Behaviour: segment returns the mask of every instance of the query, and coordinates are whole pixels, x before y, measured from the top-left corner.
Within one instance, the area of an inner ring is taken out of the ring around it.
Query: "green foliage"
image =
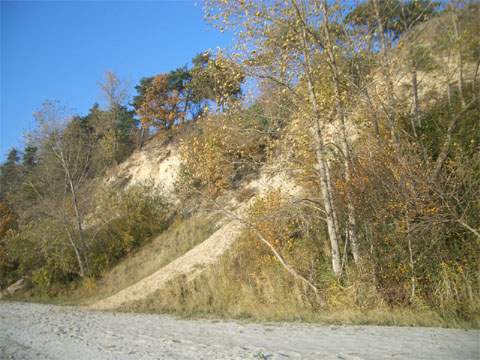
[[[1,165],[0,170],[0,200],[6,197],[7,193],[11,193],[15,192],[18,188],[19,182],[21,175],[21,167],[19,163],[20,157],[18,150],[13,147],[8,153],[6,161]]]
[[[22,160],[22,164],[26,171],[30,171],[36,166],[37,162],[36,155],[37,157],[37,146],[27,145],[25,148]]]
[[[101,110],[97,104],[90,109],[89,114],[82,119],[83,123],[88,127],[92,134],[95,149],[93,155],[93,164],[96,174],[101,174],[108,167],[121,162],[133,151],[135,145],[134,138],[136,130],[137,122],[134,118],[134,112],[129,110],[124,106],[113,104],[111,108],[107,110]]]
[[[7,247],[5,242],[8,235],[17,228],[17,215],[8,207],[6,203],[0,201],[0,288],[2,288],[9,284],[14,276],[15,278],[14,271],[16,270],[17,264],[13,260],[8,248]]]
[[[403,2],[395,0],[378,1],[378,16],[375,11],[374,0],[369,0],[358,5],[347,16],[346,20],[351,23],[358,26],[365,26],[369,32],[376,32],[378,24],[378,18],[382,21],[382,26],[386,34],[391,36],[396,39],[404,32],[408,30],[417,24],[426,21],[436,13],[439,3],[425,0],[420,1],[416,0]]]
[[[153,79],[153,77],[144,77],[142,78],[141,78],[139,83],[135,86],[135,89],[137,93],[133,98],[132,105],[136,111],[141,108],[143,101],[144,103],[144,96]]]
[[[170,213],[169,206],[159,193],[150,187],[137,186],[121,192],[105,189],[97,190],[98,195],[90,226],[85,230],[86,246],[86,261],[90,268],[89,276],[98,277],[120,259],[145,243],[155,235],[168,228]],[[63,224],[53,217],[40,217],[35,221],[24,225],[20,228],[8,231],[1,243],[8,252],[9,259],[15,263],[16,267],[12,277],[31,276],[33,284],[38,291],[54,295],[58,290],[78,277],[77,259],[63,226],[68,226]]]
[[[139,186],[120,192],[103,188],[97,190],[98,196],[95,206],[95,211],[92,215],[93,224],[87,231],[88,262],[90,266],[90,277],[99,277],[103,271],[109,268],[121,258],[134,250],[147,241],[154,235],[164,230],[168,225],[168,206],[162,197],[154,192],[148,187]]]
[[[92,239],[90,247],[93,254],[91,262],[93,276],[97,276],[117,262],[120,258],[128,254],[168,227],[171,213],[169,205],[157,189],[150,186],[135,186],[121,192],[105,189],[101,190],[95,212],[95,218],[99,223],[92,228]]]

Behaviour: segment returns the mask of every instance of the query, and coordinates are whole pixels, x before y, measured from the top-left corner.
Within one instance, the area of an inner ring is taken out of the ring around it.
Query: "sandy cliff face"
[[[129,186],[142,184],[155,186],[164,191],[166,195],[175,198],[175,183],[177,179],[181,163],[178,147],[172,143],[168,144],[153,138],[141,149],[136,151],[125,161],[115,168],[107,178],[107,184],[124,188],[128,188]]]
[[[271,165],[265,167],[254,180],[246,181],[238,191],[245,189],[251,190],[252,196],[239,202],[235,200],[236,190],[225,195],[231,198],[227,205],[228,211],[224,213],[224,218],[217,224],[218,228],[210,237],[183,255],[136,283],[121,290],[114,294],[91,305],[95,309],[115,309],[129,302],[144,299],[163,287],[178,276],[185,276],[190,279],[194,278],[207,268],[216,262],[232,245],[239,238],[244,226],[242,222],[245,212],[254,201],[274,189],[280,190],[287,196],[297,196],[302,190],[277,166]],[[138,184],[154,185],[160,188],[166,195],[175,201],[175,183],[179,173],[181,162],[178,146],[174,143],[165,144],[156,139],[151,139],[142,149],[135,152],[127,160],[112,171],[106,182],[111,185],[123,188]]]

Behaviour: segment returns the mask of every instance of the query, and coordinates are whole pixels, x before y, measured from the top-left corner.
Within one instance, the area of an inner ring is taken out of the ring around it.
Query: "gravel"
[[[25,303],[0,302],[0,360],[15,359],[38,360],[49,359],[69,360],[140,359],[340,359],[346,360],[373,359],[395,359],[480,360],[480,330],[368,326],[329,326],[298,324],[247,324],[229,321],[193,320],[178,319],[170,316],[116,313],[89,311],[77,308]]]

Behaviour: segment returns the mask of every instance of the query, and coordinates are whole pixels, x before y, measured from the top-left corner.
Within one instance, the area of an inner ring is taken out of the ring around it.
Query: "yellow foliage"
[[[187,179],[185,179],[190,187],[195,186],[205,190],[209,196],[216,196],[233,185],[234,180],[255,168],[256,164],[255,158],[259,148],[254,138],[248,136],[239,129],[237,125],[233,123],[235,119],[224,117],[212,117],[205,120],[196,133],[189,138],[183,140],[180,149],[181,157]]]

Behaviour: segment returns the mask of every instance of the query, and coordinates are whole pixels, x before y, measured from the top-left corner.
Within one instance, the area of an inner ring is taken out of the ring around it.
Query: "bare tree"
[[[39,126],[39,130],[31,135],[39,149],[41,160],[37,178],[30,184],[37,194],[47,213],[61,221],[63,225],[69,242],[76,256],[81,277],[88,275],[89,269],[86,238],[84,228],[84,206],[87,199],[82,197],[85,193],[82,188],[87,182],[91,165],[92,143],[87,130],[83,128],[80,119],[73,119],[67,115],[66,110],[57,103],[51,102],[46,102],[39,111],[34,114]],[[73,208],[73,214],[69,210]]]
[[[103,97],[106,101],[109,109],[119,106],[125,105],[128,100],[129,96],[129,84],[126,80],[121,80],[114,72],[110,71],[106,71],[104,76],[104,80],[98,83]]]

